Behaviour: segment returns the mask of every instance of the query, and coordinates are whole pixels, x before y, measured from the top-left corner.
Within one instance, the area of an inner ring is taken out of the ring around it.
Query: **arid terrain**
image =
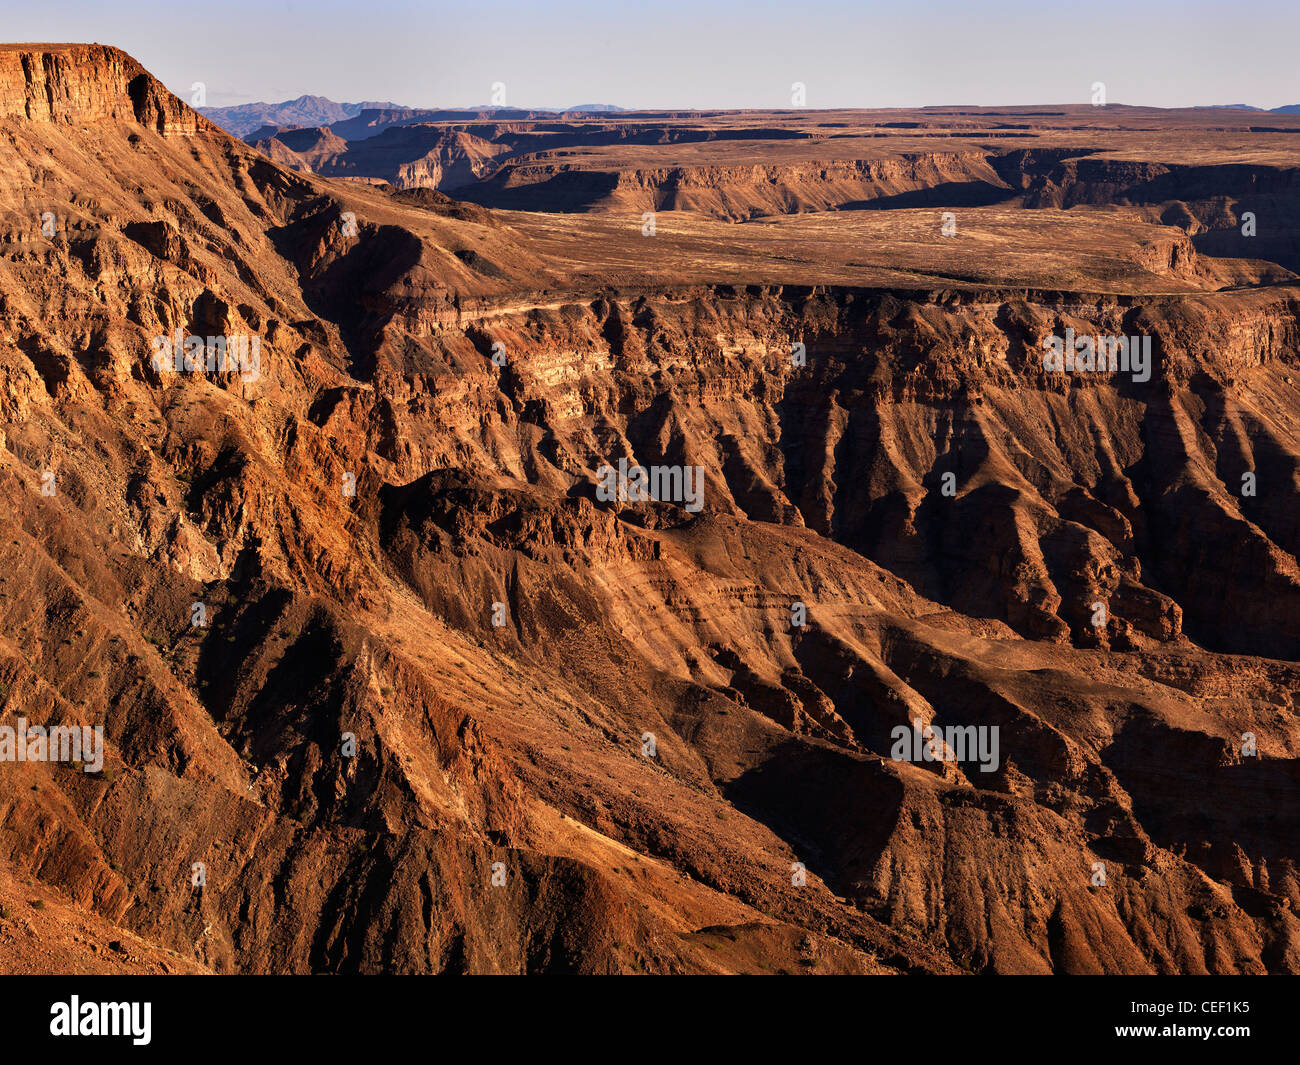
[[[433,973],[1300,973],[1300,114],[1083,106],[864,111],[469,113],[367,107],[326,127],[263,127],[238,140],[180,101],[123,51],[100,45],[0,45],[0,726],[103,726],[105,765],[0,760],[0,972]],[[1150,338],[1150,376],[1046,369],[1043,340],[1065,334]],[[620,464],[702,471],[701,503],[608,498],[601,471]],[[897,758],[896,735],[914,723],[997,736],[997,763]],[[155,337],[258,338],[256,369],[158,366]]]

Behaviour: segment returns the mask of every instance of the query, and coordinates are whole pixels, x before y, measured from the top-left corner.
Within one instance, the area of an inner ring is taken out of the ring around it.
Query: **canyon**
[[[104,767],[0,761],[0,971],[288,973],[1300,973],[1300,445],[1300,115],[1107,107],[443,116],[369,109],[331,125],[227,134],[110,45],[0,45],[0,725],[103,727]],[[1149,338],[1151,375],[1052,372],[1042,342],[1068,335]],[[161,372],[150,341],[180,335],[261,338],[259,371]],[[941,733],[996,728],[998,759],[893,759],[895,729],[917,723]],[[601,492],[601,469],[700,468],[702,505]]]

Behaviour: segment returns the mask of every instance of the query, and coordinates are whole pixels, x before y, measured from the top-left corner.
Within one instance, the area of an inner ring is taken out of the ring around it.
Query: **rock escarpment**
[[[131,57],[114,48],[101,45],[0,45],[0,117],[40,122],[71,124],[104,120],[137,122],[162,134],[190,134],[201,128],[211,128],[207,121],[179,102]]]

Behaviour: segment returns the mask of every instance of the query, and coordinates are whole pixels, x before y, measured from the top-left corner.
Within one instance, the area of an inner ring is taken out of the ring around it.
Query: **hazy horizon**
[[[73,0],[45,10],[5,10],[7,38],[14,41],[95,41],[127,50],[183,99],[195,81],[206,84],[208,106],[275,103],[311,94],[342,102],[388,100],[415,108],[475,107],[491,102],[495,82],[506,86],[505,106],[554,110],[589,103],[648,110],[788,108],[793,82],[804,83],[808,109],[1058,105],[1090,102],[1094,82],[1105,83],[1107,101],[1135,106],[1184,107],[1243,104],[1266,109],[1300,103],[1291,50],[1300,33],[1300,8],[1273,0],[1253,9],[1241,24],[1227,23],[1210,3],[1095,4],[1082,20],[1078,9],[1048,10],[1020,0],[1003,3],[997,16],[946,0],[915,4],[903,12],[882,4],[823,2],[801,8],[726,0],[624,5],[616,10],[588,2],[541,5],[495,0],[473,7],[374,0],[361,20],[338,0],[314,4],[232,1],[209,9],[176,7],[150,0],[104,9],[85,0]]]
[[[322,93],[303,92],[280,99],[265,99],[225,104],[206,103],[200,110],[227,109],[240,107],[279,106],[307,98],[327,100],[331,103],[344,106],[385,103],[416,110],[467,111],[493,110],[494,106],[488,102],[415,105],[399,100],[340,100]],[[609,101],[593,101],[560,106],[512,103],[499,110],[570,112],[586,107],[613,107],[625,113],[684,112],[695,111],[704,112],[783,112],[791,110],[791,106],[755,107],[680,107],[628,106]],[[1080,106],[1084,101],[1040,101],[1032,103],[974,104],[952,101],[943,104],[909,105],[849,105],[801,108],[810,112],[859,111],[893,111],[906,112],[954,107],[966,107],[985,110]],[[1126,101],[1108,101],[1108,107],[1150,108],[1160,110],[1221,110],[1244,109],[1266,114],[1277,110],[1246,104],[1195,104],[1172,106],[1137,104]],[[188,90],[175,88],[176,95],[185,96]]]

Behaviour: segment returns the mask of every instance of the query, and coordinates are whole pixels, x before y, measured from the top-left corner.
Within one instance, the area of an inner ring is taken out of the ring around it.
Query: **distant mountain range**
[[[199,109],[206,117],[233,135],[241,137],[263,126],[314,126],[327,125],[355,117],[366,109],[400,109],[402,105],[386,102],[370,101],[355,103],[339,103],[322,96],[304,95],[293,100],[276,103],[260,102],[228,107],[204,107]]]
[[[1228,109],[1252,111],[1263,113],[1280,113],[1291,114],[1300,113],[1300,104],[1280,106],[1272,109],[1266,109],[1244,104],[1234,104],[1230,105],[1205,105],[1200,109]]]
[[[204,107],[199,109],[205,116],[231,134],[242,138],[264,127],[306,127],[325,126],[355,118],[366,110],[419,112],[426,109],[414,109],[388,101],[369,101],[357,103],[339,103],[322,96],[304,95],[296,99],[277,103],[260,102],[228,107]],[[607,104],[582,104],[568,109],[534,108],[528,110],[540,113],[559,114],[569,111],[600,113],[620,112],[627,109]],[[513,112],[519,108],[494,108],[487,104],[466,110],[480,111],[509,110]]]
[[[365,111],[404,112],[402,125],[415,121],[444,121],[475,114],[484,114],[500,111],[516,116],[524,114],[560,114],[568,112],[619,113],[629,109],[614,105],[593,103],[575,105],[568,108],[504,108],[483,104],[467,108],[442,110],[410,107],[388,101],[367,101],[355,103],[340,103],[323,96],[303,95],[296,99],[277,103],[260,102],[228,107],[210,107],[198,108],[204,115],[228,132],[244,140],[254,133],[269,135],[275,129],[302,127],[330,126],[357,118]],[[1267,109],[1244,104],[1202,105],[1201,110],[1241,110],[1261,113],[1288,114],[1300,113],[1300,103]],[[367,129],[359,134],[338,130],[345,139],[372,136],[395,121],[391,115],[367,124]]]

